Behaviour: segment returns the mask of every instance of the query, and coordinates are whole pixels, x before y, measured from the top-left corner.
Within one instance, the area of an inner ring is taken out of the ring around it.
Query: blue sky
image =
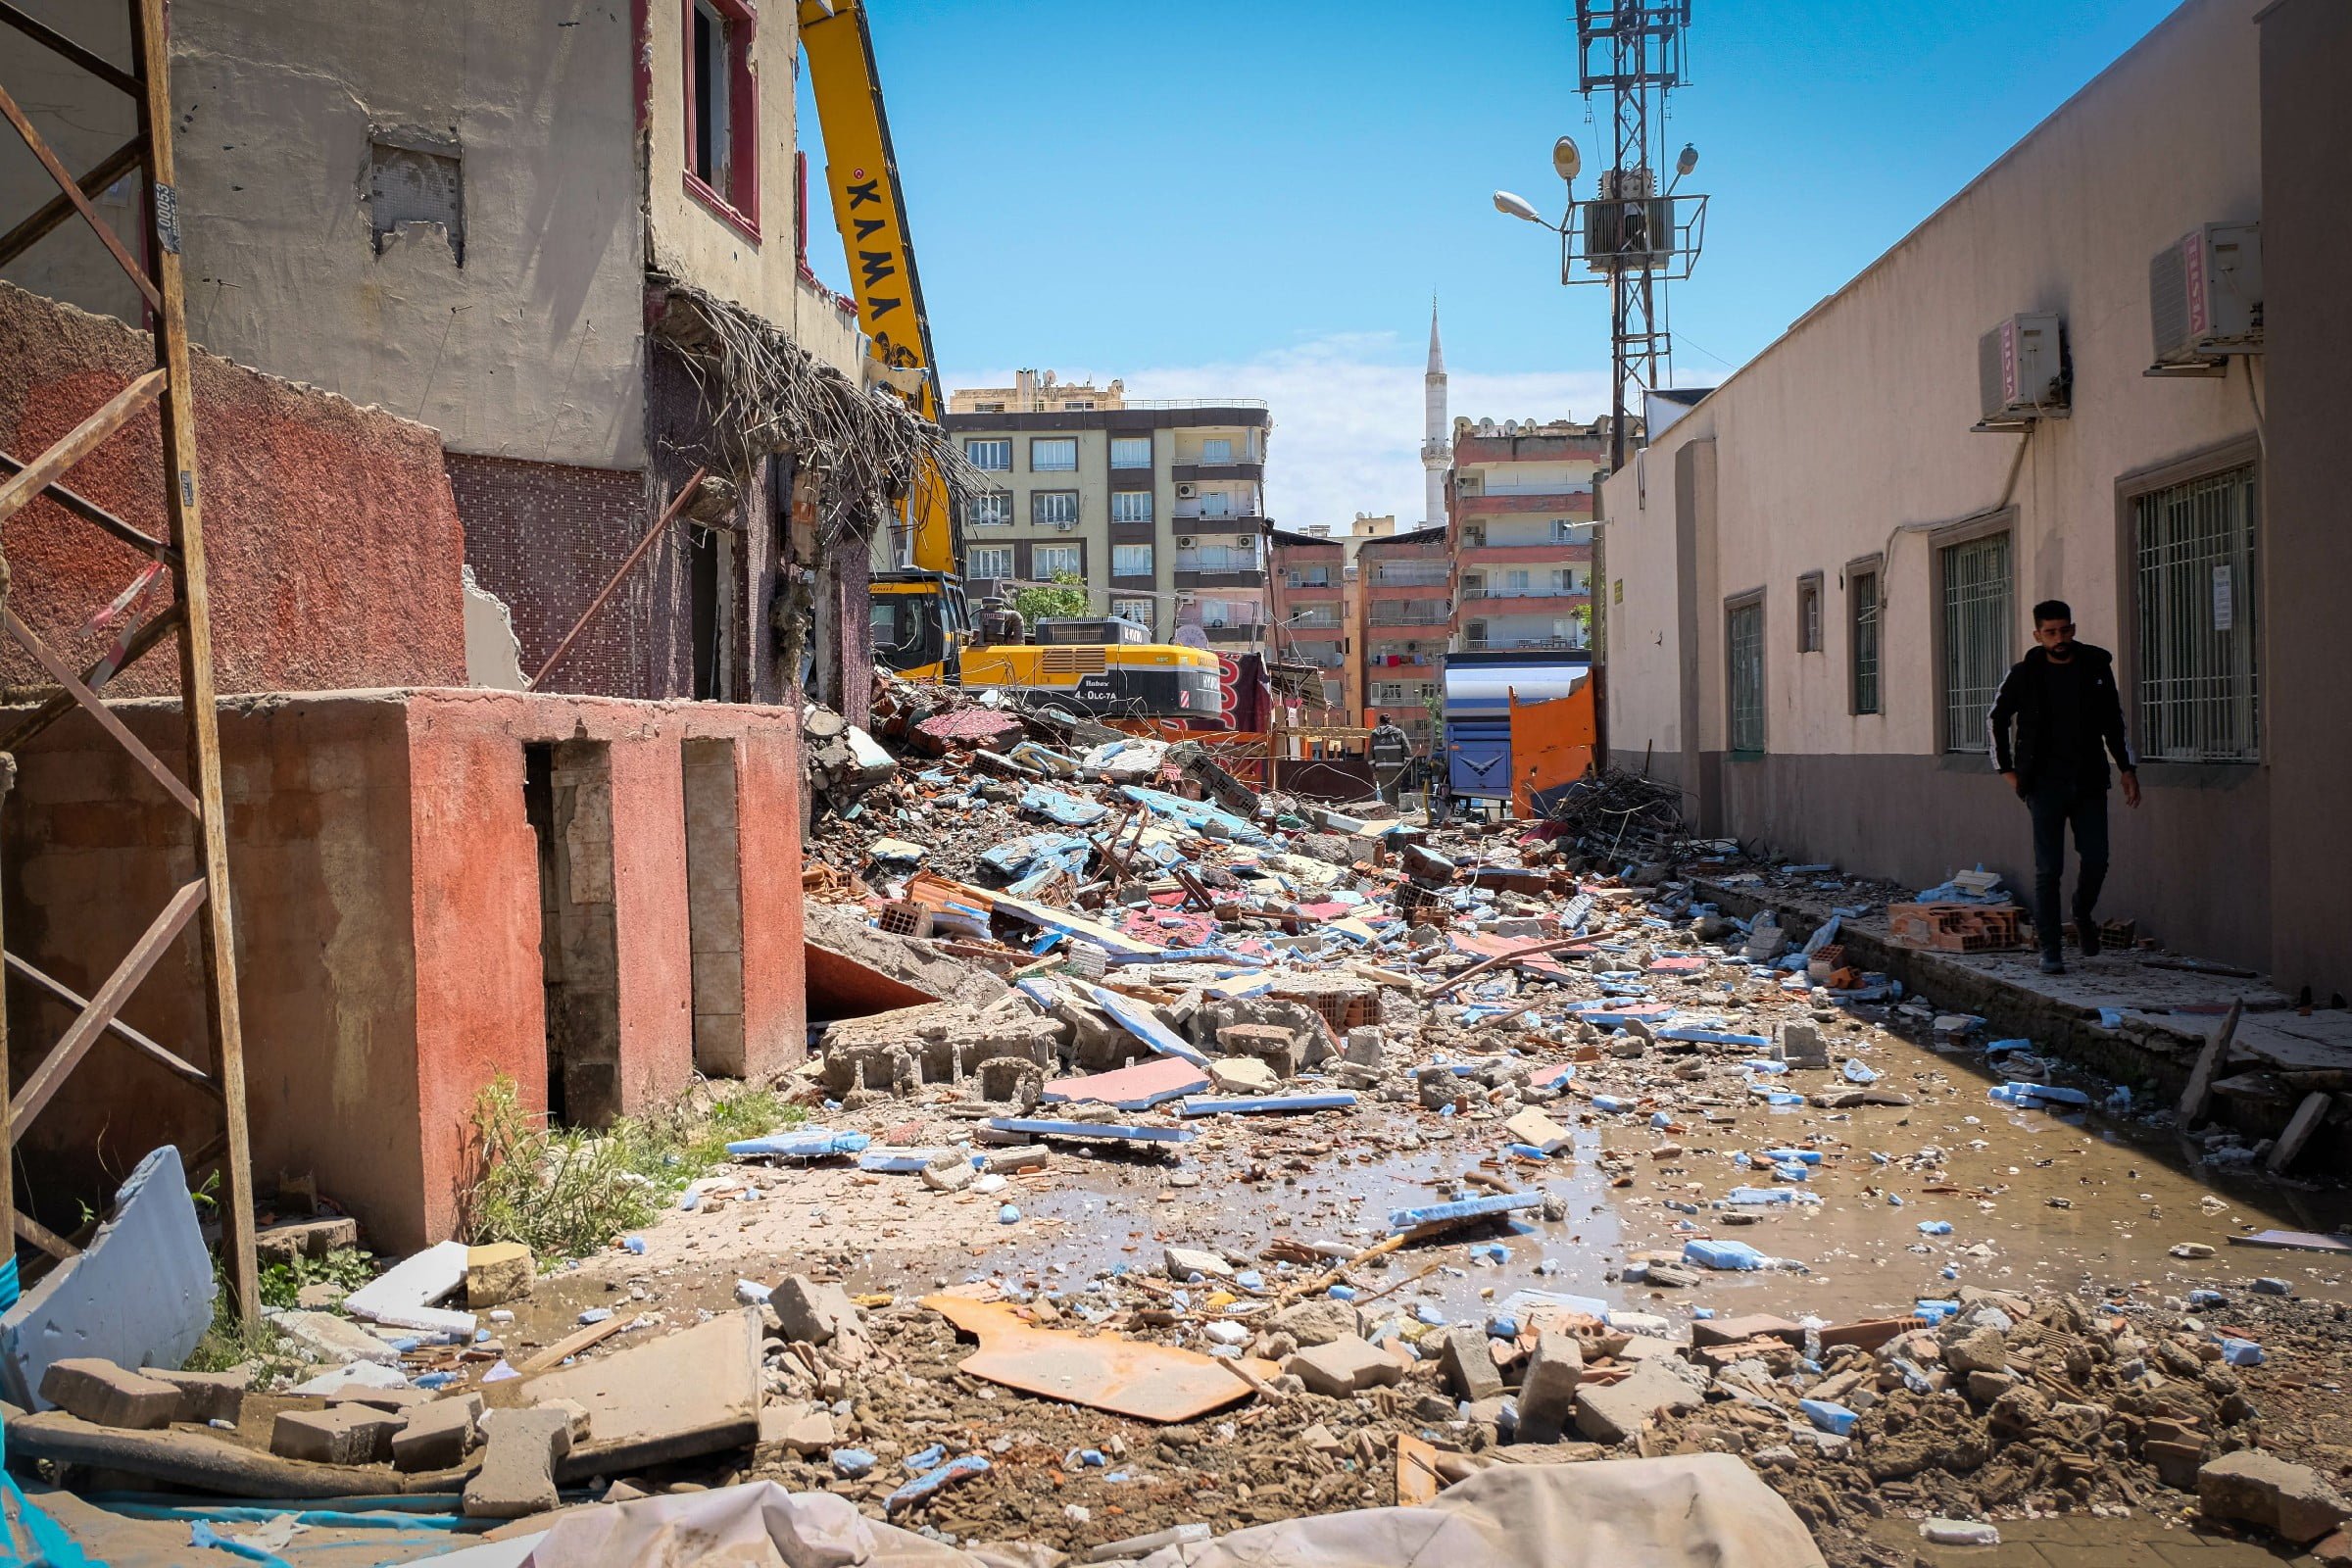
[[[1125,380],[1131,396],[1259,395],[1273,406],[1268,506],[1282,526],[1344,521],[1357,510],[1419,518],[1420,373],[1431,292],[1439,294],[1456,415],[1591,418],[1607,401],[1606,295],[1556,283],[1556,239],[1493,212],[1490,192],[1504,186],[1555,212],[1562,192],[1548,159],[1556,135],[1577,136],[1590,171],[1605,163],[1605,117],[1577,95],[1571,0],[1497,0],[1460,9],[1381,0],[1106,5],[1049,0],[872,0],[875,42],[934,335],[950,385],[998,384],[1017,366]],[[2173,10],[2172,0],[2064,0],[2026,9],[1933,0],[1695,0],[1688,84],[1671,102],[1670,145],[1696,142],[1701,164],[1684,188],[1711,195],[1704,257],[1671,300],[1679,383],[1716,382],[1882,252]],[[820,215],[811,262],[830,283],[844,280],[838,243]],[[818,139],[804,89],[804,146]]]

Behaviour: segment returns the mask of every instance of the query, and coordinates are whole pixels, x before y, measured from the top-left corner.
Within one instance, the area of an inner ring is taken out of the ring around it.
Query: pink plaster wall
[[[754,1077],[789,1069],[807,1059],[800,780],[797,726],[779,725],[745,734],[737,747],[738,825],[745,930],[744,972],[747,1070]]]

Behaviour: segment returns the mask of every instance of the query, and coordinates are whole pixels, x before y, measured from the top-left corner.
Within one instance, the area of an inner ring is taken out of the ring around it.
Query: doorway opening
[[[688,915],[692,969],[694,1060],[697,1070],[708,1077],[742,1078],[748,1071],[744,1004],[743,916],[736,777],[736,745],[732,739],[690,739],[682,743]]]
[[[608,1126],[620,1112],[620,1050],[610,747],[604,742],[576,740],[525,745],[525,808],[537,842],[547,1053],[547,1098],[551,1124],[575,1126]]]

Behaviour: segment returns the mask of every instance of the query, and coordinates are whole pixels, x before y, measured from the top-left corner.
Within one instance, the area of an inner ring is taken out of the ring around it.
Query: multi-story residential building
[[[1435,527],[1363,540],[1356,552],[1357,614],[1350,641],[1364,698],[1360,722],[1367,727],[1392,717],[1419,744],[1433,739],[1432,713],[1452,620],[1452,572],[1446,528]]]
[[[1465,651],[1585,648],[1590,644],[1593,483],[1609,446],[1606,416],[1590,425],[1456,419],[1447,486],[1455,595],[1452,647]]]
[[[1255,646],[1269,618],[1263,474],[1270,416],[1261,401],[1244,399],[1169,402],[1128,400],[1117,380],[1101,390],[1024,371],[1015,389],[956,392],[945,422],[973,464],[1002,485],[968,505],[964,515],[962,575],[969,581],[1044,582],[1071,573],[1086,583],[1093,608],[1127,614],[1165,639],[1190,626],[1212,646]]]
[[[524,670],[537,670],[698,466],[721,476],[659,541],[547,678],[551,689],[625,697],[786,701],[801,672],[776,636],[779,612],[799,624],[814,599],[818,660],[865,648],[862,555],[817,549],[842,519],[815,516],[815,484],[797,516],[791,443],[765,441],[737,468],[696,366],[710,309],[791,341],[849,377],[861,375],[860,325],[869,326],[801,270],[805,225],[795,218],[797,14],[737,0],[585,7],[564,0],[461,8],[430,0],[320,6],[302,0],[173,0],[170,85],[188,124],[178,138],[174,208],[184,247],[190,331],[209,352],[429,424],[439,432],[473,580],[510,612]],[[7,87],[69,167],[93,170],[134,131],[132,101],[60,55],[11,46]],[[84,223],[12,249],[2,275],[25,288],[137,324],[145,303]],[[102,57],[129,58],[124,7],[32,0],[29,12]],[[57,192],[28,157],[0,169],[0,200],[28,213]],[[131,175],[95,191],[95,206],[122,234],[136,228],[139,180]],[[791,586],[803,566],[818,580],[815,595]]]
[[[1268,639],[1269,656],[1284,663],[1310,666],[1321,683],[1321,702],[1304,709],[1300,722],[1316,725],[1351,725],[1354,720],[1347,702],[1349,627],[1345,615],[1346,580],[1346,545],[1332,536],[1328,525],[1316,525],[1301,533],[1275,530],[1270,534],[1269,559],[1272,636]]]

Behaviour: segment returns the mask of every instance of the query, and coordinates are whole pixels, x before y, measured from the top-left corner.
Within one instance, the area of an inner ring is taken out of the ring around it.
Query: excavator
[[[1041,621],[1025,641],[975,648],[975,622],[956,569],[962,542],[950,489],[941,474],[925,471],[902,505],[911,565],[874,571],[871,580],[871,627],[879,662],[912,679],[956,680],[968,687],[1001,687],[1104,720],[1172,720],[1201,728],[1222,727],[1219,660],[1202,649],[1152,642],[1134,623],[1103,616]],[[864,0],[800,0],[797,17],[825,147],[825,180],[844,248],[859,321],[884,380],[925,417],[937,421],[944,411],[937,362],[906,225],[905,202],[888,127]]]

